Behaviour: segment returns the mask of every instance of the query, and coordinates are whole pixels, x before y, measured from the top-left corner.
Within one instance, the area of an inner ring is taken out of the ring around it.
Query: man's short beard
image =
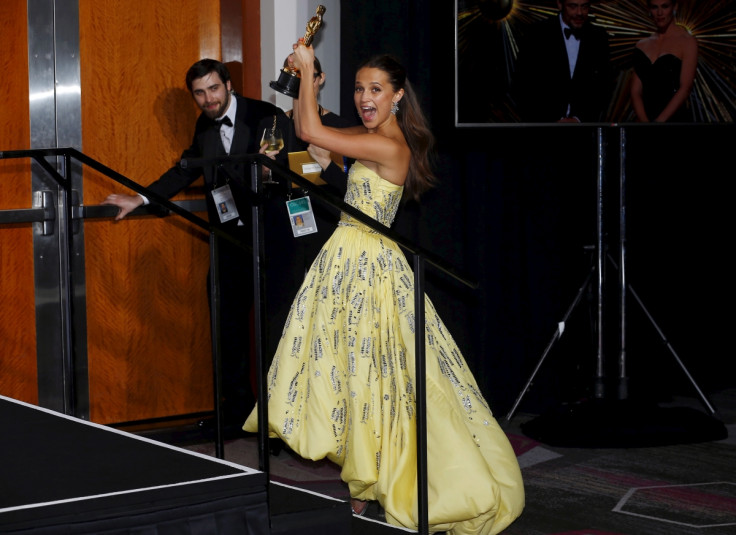
[[[228,90],[226,93],[226,99],[222,105],[217,110],[213,112],[207,109],[203,110],[207,116],[211,119],[215,120],[221,118],[226,112],[229,107],[231,96],[231,94]]]

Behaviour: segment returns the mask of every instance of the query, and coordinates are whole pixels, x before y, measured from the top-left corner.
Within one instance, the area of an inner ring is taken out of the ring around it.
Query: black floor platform
[[[189,534],[193,533],[258,535],[299,533],[304,534],[381,533],[382,528],[354,518],[343,501],[268,482],[264,473],[242,466],[67,416],[0,396],[0,420],[3,424],[3,436],[0,440],[0,457],[4,464],[0,478],[0,532],[11,534],[109,534],[148,533]]]

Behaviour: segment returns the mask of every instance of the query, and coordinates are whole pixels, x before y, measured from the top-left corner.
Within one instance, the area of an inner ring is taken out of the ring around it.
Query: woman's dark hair
[[[186,85],[190,92],[192,91],[192,84],[195,79],[201,78],[215,72],[217,73],[224,84],[225,84],[231,80],[230,74],[225,64],[219,61],[211,59],[202,59],[191,66],[186,74]]]
[[[358,68],[377,68],[386,73],[394,91],[404,90],[404,94],[398,105],[398,110],[395,115],[409,147],[412,153],[409,170],[404,187],[406,197],[416,200],[437,182],[431,168],[431,158],[434,145],[434,138],[419,104],[415,93],[406,75],[406,71],[396,58],[388,54],[381,54],[373,57],[362,63]]]

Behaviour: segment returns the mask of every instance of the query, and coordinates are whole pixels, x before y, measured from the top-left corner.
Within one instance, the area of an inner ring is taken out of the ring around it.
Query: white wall
[[[320,103],[326,108],[336,113],[340,114],[340,89],[339,85],[340,75],[340,0],[261,0],[261,44],[262,98],[277,105],[286,111],[293,107],[292,99],[274,90],[269,86],[270,82],[277,79],[285,58],[292,50],[292,44],[300,37],[304,36],[307,21],[315,15],[318,5],[323,5],[326,9],[323,19],[323,24],[313,43],[316,55],[319,59],[326,76],[326,81],[320,93]]]

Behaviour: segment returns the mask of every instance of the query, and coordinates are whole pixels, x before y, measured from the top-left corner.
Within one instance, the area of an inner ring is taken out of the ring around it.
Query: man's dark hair
[[[225,64],[219,61],[211,59],[202,59],[191,66],[187,72],[186,77],[186,85],[190,92],[192,91],[192,84],[195,79],[204,77],[214,72],[217,73],[224,84],[230,81],[230,74]]]

